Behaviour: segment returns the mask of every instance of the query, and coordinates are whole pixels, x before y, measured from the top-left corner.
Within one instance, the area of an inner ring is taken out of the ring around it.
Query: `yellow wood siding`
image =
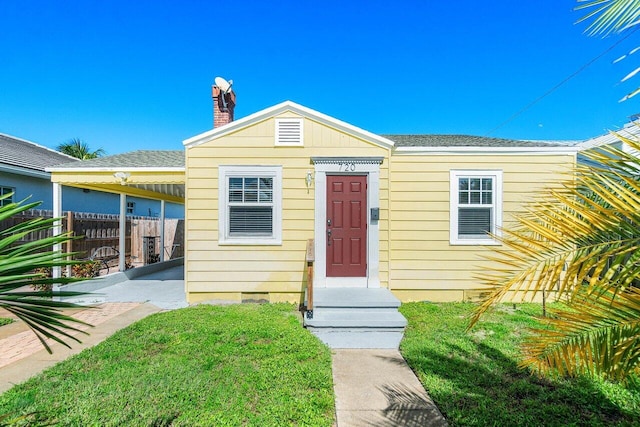
[[[388,150],[379,147],[309,119],[304,118],[304,147],[275,147],[275,117],[197,146],[186,150],[186,249],[185,276],[188,300],[192,302],[213,299],[241,300],[244,293],[268,293],[271,301],[291,301],[300,302],[306,285],[305,258],[307,240],[314,237],[315,183],[308,189],[305,182],[307,171],[314,171],[310,157],[363,156],[385,157],[380,172],[380,207],[388,208]],[[282,166],[282,245],[245,245],[219,244],[218,239],[218,186],[218,166]],[[380,244],[380,276],[383,281],[382,286],[388,286],[388,243]],[[385,211],[379,223],[381,239],[388,239],[388,219]],[[292,117],[290,113],[277,117]]]
[[[492,265],[482,257],[491,251],[485,246],[450,245],[450,170],[501,170],[503,178],[503,227],[513,223],[512,214],[521,210],[535,192],[563,178],[575,161],[575,154],[466,154],[444,155],[440,154],[408,155],[396,152],[390,159],[388,150],[309,118],[304,117],[304,147],[275,146],[275,118],[296,116],[290,112],[254,124],[188,149],[186,153],[186,254],[185,277],[189,302],[212,299],[241,300],[248,298],[301,302],[306,283],[305,254],[307,240],[314,237],[315,211],[326,206],[315,206],[315,182],[308,189],[305,182],[307,171],[315,171],[310,157],[384,157],[380,170],[379,276],[382,287],[388,287],[402,300],[458,301],[472,298],[483,290],[475,276],[482,269]],[[219,166],[282,166],[282,245],[247,245],[219,244]]]
[[[450,245],[450,232],[449,211],[450,207],[449,182],[449,170],[501,170],[503,174],[503,227],[513,223],[512,213],[523,210],[523,204],[530,200],[533,194],[563,178],[575,161],[575,155],[450,155],[396,155],[391,158],[390,187],[390,202],[389,277],[390,287],[398,297],[405,301],[418,300],[448,301],[463,300],[466,291],[483,288],[475,276],[483,268],[492,266],[491,262],[482,258],[491,251],[486,246]]]

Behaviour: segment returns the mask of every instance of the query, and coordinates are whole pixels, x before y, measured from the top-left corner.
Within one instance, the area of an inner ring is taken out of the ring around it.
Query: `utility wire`
[[[582,66],[576,71],[564,79],[542,95],[531,102],[494,128],[488,132],[483,136],[487,137],[513,120],[558,89],[583,71],[602,57],[611,51],[637,31],[640,27],[637,26],[625,36],[616,42],[604,51]]]

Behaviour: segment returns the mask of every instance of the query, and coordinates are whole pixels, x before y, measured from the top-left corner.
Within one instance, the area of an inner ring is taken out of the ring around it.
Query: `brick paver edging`
[[[8,365],[24,358],[44,349],[44,348],[32,330],[20,332],[0,340],[0,368]],[[95,326],[105,322],[140,305],[140,303],[122,302],[116,302],[112,303],[105,303],[92,308],[76,312],[71,315],[75,318],[81,320]],[[80,324],[75,324],[76,329],[87,330],[92,327]],[[73,332],[69,334],[75,336],[81,334],[80,332]],[[50,345],[54,342],[51,340],[46,341]]]

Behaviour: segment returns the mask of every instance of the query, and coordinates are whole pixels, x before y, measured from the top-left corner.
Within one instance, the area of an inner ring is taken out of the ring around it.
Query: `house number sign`
[[[356,163],[352,162],[343,162],[339,163],[339,171],[352,171],[350,172],[356,171]]]

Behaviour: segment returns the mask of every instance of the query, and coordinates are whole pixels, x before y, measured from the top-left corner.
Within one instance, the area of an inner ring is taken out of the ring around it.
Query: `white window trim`
[[[275,146],[304,147],[304,120],[301,118],[276,118],[275,121]],[[295,122],[299,123],[300,135],[299,141],[293,143],[280,140],[280,124],[283,122]]]
[[[219,233],[219,244],[224,245],[282,245],[282,166],[219,166],[219,225],[218,229]],[[273,236],[262,236],[230,237],[228,232],[229,228],[228,205],[228,184],[227,182],[229,177],[245,177],[248,176],[258,176],[273,177]]]
[[[463,177],[479,177],[481,178],[490,177],[494,178],[494,206],[492,222],[493,226],[491,232],[493,235],[500,236],[501,232],[503,212],[503,172],[500,170],[450,170],[450,245],[500,245],[501,243],[489,236],[482,238],[458,238],[458,210],[459,206],[458,187],[458,178]]]
[[[6,193],[13,193],[12,196],[7,199],[2,199],[4,200],[0,201],[0,206],[6,205],[12,203],[16,200],[16,188],[14,187],[1,185],[0,188],[1,191],[0,194],[3,194],[5,189],[6,189],[10,190]]]

